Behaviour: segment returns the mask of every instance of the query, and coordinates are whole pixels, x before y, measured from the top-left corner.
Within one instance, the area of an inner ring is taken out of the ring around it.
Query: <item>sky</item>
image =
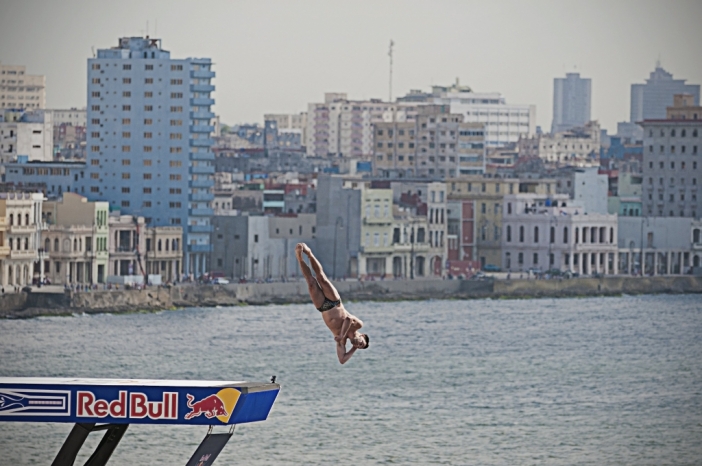
[[[323,101],[324,92],[346,92],[351,99],[389,98],[388,45],[394,40],[393,96],[405,95],[410,89],[429,90],[432,84],[451,84],[457,79],[477,92],[501,92],[508,103],[536,105],[537,124],[548,131],[552,121],[553,79],[573,70],[592,79],[592,117],[613,133],[617,122],[629,119],[630,84],[644,82],[659,58],[663,67],[689,83],[702,84],[702,60],[698,59],[702,35],[702,1],[599,0],[561,1],[355,0],[351,1],[141,0],[0,0],[0,63],[27,66],[27,73],[47,75],[47,108],[85,107],[86,103],[86,63],[94,50],[116,46],[119,37],[146,35],[159,38],[173,58],[208,57],[214,61],[216,112],[224,123],[262,122],[264,113],[294,113],[306,110],[308,103]]]

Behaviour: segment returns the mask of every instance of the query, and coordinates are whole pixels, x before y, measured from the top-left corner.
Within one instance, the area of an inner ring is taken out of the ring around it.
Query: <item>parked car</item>
[[[228,284],[231,282],[227,279],[222,277],[221,277],[214,278],[213,283],[214,284],[218,284],[225,285],[223,284]]]
[[[501,270],[502,269],[498,266],[493,264],[485,264],[487,265],[483,266],[483,271],[488,272],[500,272]]]

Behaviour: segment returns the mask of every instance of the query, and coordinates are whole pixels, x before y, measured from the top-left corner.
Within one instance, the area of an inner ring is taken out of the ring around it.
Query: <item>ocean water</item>
[[[0,376],[78,376],[89,377],[248,380],[265,381],[275,374],[283,387],[267,422],[240,425],[215,464],[276,465],[326,465],[339,463],[417,465],[516,465],[539,464],[621,465],[702,464],[702,298],[698,295],[612,297],[608,298],[518,300],[427,301],[380,303],[348,303],[349,310],[363,320],[371,337],[371,348],[359,352],[344,366],[338,365],[333,337],[312,305],[188,309],[149,314],[77,316],[0,321]],[[156,427],[131,425],[109,464],[120,465],[184,465],[206,433],[206,427]],[[50,464],[72,425],[0,423],[0,465]],[[82,464],[102,435],[92,434],[76,464]]]

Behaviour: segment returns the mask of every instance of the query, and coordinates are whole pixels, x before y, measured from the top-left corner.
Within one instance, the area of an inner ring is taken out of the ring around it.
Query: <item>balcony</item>
[[[188,233],[211,233],[213,230],[213,226],[211,225],[191,225],[187,228]]]
[[[31,233],[36,232],[38,228],[37,225],[11,225],[9,228],[9,232],[12,233]]]
[[[697,250],[702,251],[702,242],[696,242],[698,243],[693,243],[692,246],[693,250]]]
[[[191,70],[190,74],[191,78],[214,78],[216,73],[210,70]]]
[[[194,188],[210,188],[214,186],[214,180],[210,179],[199,179],[197,180],[193,180],[189,181],[189,187]]]
[[[6,256],[10,254],[10,250],[9,246],[0,246],[0,256]]]
[[[214,200],[214,194],[209,192],[205,192],[207,193],[200,193],[192,194],[188,197],[190,201],[203,202],[208,202]]]
[[[188,211],[188,215],[192,217],[210,217],[214,215],[214,213],[213,209],[209,208],[197,208],[193,209],[189,209]]]
[[[208,125],[191,125],[190,128],[190,132],[193,133],[210,133],[214,131],[214,126]]]
[[[215,90],[215,89],[214,85],[208,84],[191,84],[190,86],[190,90],[194,92],[211,92]]]
[[[209,138],[204,138],[200,139],[190,139],[190,146],[199,147],[211,147],[214,143],[213,139]]]
[[[10,259],[33,259],[37,258],[37,250],[9,250]]]
[[[215,156],[214,153],[210,152],[204,153],[198,152],[196,153],[191,153],[190,156],[190,160],[203,161],[211,161],[215,160]]]
[[[207,253],[211,252],[211,245],[207,244],[208,245],[196,245],[191,244],[187,246],[187,251],[193,253]]]
[[[192,98],[190,99],[190,103],[191,105],[204,106],[209,106],[214,105],[214,99],[208,98]]]
[[[215,167],[212,165],[196,165],[198,166],[194,166],[190,167],[189,172],[192,174],[214,174],[215,172]]]
[[[189,115],[191,119],[205,119],[210,120],[216,116],[213,112],[205,111],[201,111],[199,112],[190,112],[190,115]]]

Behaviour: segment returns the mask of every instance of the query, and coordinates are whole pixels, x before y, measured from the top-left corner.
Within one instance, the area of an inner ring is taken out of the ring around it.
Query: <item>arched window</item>
[[[698,131],[699,130],[695,129],[693,131],[693,137],[697,137],[698,135]]]
[[[24,250],[29,250],[29,238],[25,238],[24,245]]]
[[[555,243],[555,227],[551,226],[550,229],[550,243]]]
[[[167,240],[165,240],[165,250],[168,251],[169,251],[169,241]]]
[[[10,214],[9,217],[9,224],[10,226],[14,225],[14,214]]]
[[[579,237],[580,229],[576,227],[574,230],[575,234],[574,243],[577,244],[579,243]]]
[[[162,241],[159,239],[157,243],[157,250],[160,251],[162,250]]]
[[[29,214],[25,214],[25,225],[30,225],[30,221],[29,218],[30,218]]]
[[[73,244],[73,250],[74,252],[77,251],[77,239],[74,239]]]
[[[693,243],[698,244],[696,243],[700,243],[700,230],[701,229],[697,228],[693,230]]]
[[[686,137],[686,131],[687,130],[683,129],[681,131],[681,137]]]
[[[614,231],[613,227],[610,227],[609,243],[612,244],[614,244]]]
[[[676,136],[676,132],[675,129],[672,129],[671,132],[671,137],[675,137]]]
[[[520,226],[519,229],[519,240],[520,242],[524,242],[524,226]]]
[[[537,243],[539,242],[539,230],[538,226],[535,226],[534,229],[534,242]]]
[[[46,238],[45,241],[44,245],[44,249],[46,252],[50,252],[50,248],[51,242],[49,238]]]
[[[18,214],[17,217],[17,222],[18,226],[21,226],[22,224],[22,218],[21,214]]]
[[[566,244],[568,243],[568,227],[564,227],[563,230],[563,243]]]
[[[59,252],[59,240],[60,239],[56,238],[54,240],[54,250],[55,252]]]
[[[511,242],[511,226],[509,225],[507,225],[506,230],[506,240],[507,242]]]
[[[172,242],[171,250],[173,251],[177,251],[177,240],[175,239],[173,239]]]

